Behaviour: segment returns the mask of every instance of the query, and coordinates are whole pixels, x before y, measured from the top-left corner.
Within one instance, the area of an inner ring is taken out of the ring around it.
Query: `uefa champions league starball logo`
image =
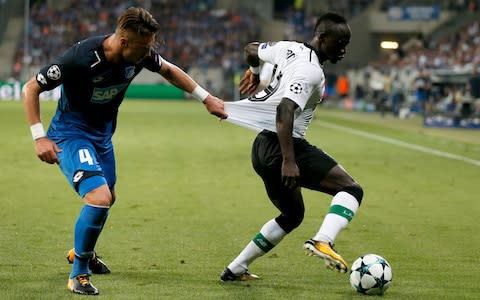
[[[60,79],[61,75],[61,72],[59,67],[57,66],[59,65],[51,65],[47,72],[47,77],[52,80],[56,80]]]
[[[301,93],[303,89],[301,84],[299,83],[294,83],[290,85],[290,91],[294,93],[295,94],[299,94]]]

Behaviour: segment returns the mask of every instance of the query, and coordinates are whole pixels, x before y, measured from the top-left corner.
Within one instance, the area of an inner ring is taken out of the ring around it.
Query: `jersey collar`
[[[313,50],[316,55],[320,65],[323,65],[322,56],[319,51],[318,51],[311,45],[306,42],[302,43],[308,48],[312,50]]]

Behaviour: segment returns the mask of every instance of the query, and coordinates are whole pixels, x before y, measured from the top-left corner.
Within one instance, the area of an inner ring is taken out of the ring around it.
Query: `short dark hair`
[[[142,8],[136,7],[130,7],[122,13],[119,17],[117,21],[117,29],[129,30],[136,33],[143,35],[155,34],[160,28],[158,23],[150,13],[146,10]]]
[[[343,16],[333,12],[329,12],[320,16],[317,21],[314,30],[314,36],[318,36],[322,33],[328,33],[333,29],[334,25],[347,24],[346,20]]]

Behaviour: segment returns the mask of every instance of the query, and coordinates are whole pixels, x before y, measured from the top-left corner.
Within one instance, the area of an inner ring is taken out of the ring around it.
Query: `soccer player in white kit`
[[[280,212],[278,216],[266,222],[260,230],[241,252],[224,270],[220,276],[221,281],[241,281],[259,279],[257,275],[248,272],[249,264],[275,247],[289,233],[299,226],[303,220],[305,208],[301,192],[302,187],[332,195],[331,205],[317,233],[303,245],[306,254],[323,258],[328,268],[341,272],[347,272],[348,264],[333,248],[334,241],[340,231],[346,227],[355,214],[363,198],[363,188],[330,156],[322,150],[310,144],[305,138],[306,131],[325,89],[325,79],[322,63],[328,61],[335,63],[344,57],[351,34],[350,29],[344,17],[334,13],[326,13],[319,18],[316,24],[312,40],[307,43],[288,41],[262,43],[252,42],[245,47],[245,58],[250,67],[246,72],[240,83],[240,91],[248,95],[255,93],[246,99],[235,102],[225,102],[225,109],[228,114],[227,121],[255,130],[259,132],[252,146],[252,163],[255,170],[263,180],[270,200]],[[261,63],[269,63],[274,66],[269,86],[256,93],[259,82],[259,67]]]

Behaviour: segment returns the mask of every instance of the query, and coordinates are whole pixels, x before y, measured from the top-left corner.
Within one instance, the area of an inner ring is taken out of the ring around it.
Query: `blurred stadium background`
[[[241,56],[244,44],[252,40],[307,39],[317,16],[327,10],[339,11],[348,18],[353,34],[345,60],[335,65],[325,63],[328,91],[308,134],[308,139],[334,155],[365,186],[366,198],[354,222],[336,242],[339,250],[349,262],[366,253],[382,254],[392,265],[395,281],[385,296],[389,299],[479,299],[478,235],[478,179],[480,175],[480,130],[427,128],[421,126],[479,128],[479,74],[474,72],[480,67],[479,0],[408,0],[262,1],[251,0],[104,0],[0,0],[0,123],[3,127],[0,176],[0,299],[66,299],[65,283],[69,268],[63,253],[71,247],[71,233],[80,204],[56,166],[48,167],[36,158],[20,101],[21,85],[41,67],[75,42],[92,35],[111,33],[118,13],[132,4],[148,8],[163,26],[157,46],[161,54],[191,74],[199,82],[230,102],[238,99],[236,83],[246,67]],[[304,222],[283,244],[253,266],[251,270],[266,279],[254,284],[230,285],[215,284],[221,271],[268,218],[277,212],[265,198],[264,187],[248,161],[254,132],[208,116],[201,105],[146,71],[136,78],[121,109],[114,141],[117,146],[118,198],[97,248],[114,271],[109,276],[96,276],[93,283],[101,289],[101,299],[342,299],[366,299],[349,288],[348,277],[332,275],[320,264],[301,254],[301,244],[319,227],[319,216],[327,210],[329,198],[304,189],[307,208]],[[47,123],[55,112],[56,102],[47,100],[41,104],[43,120]],[[55,99],[57,91],[44,94],[44,99]]]
[[[43,65],[51,61],[70,45],[89,36],[110,33],[120,12],[130,6],[141,6],[151,11],[162,26],[157,45],[162,56],[178,65],[211,91],[229,101],[239,100],[236,85],[245,68],[242,49],[246,43],[255,40],[264,41],[285,39],[303,41],[309,38],[317,16],[326,11],[336,11],[346,16],[352,29],[352,38],[345,60],[335,65],[325,64],[328,88],[324,105],[338,107],[347,110],[359,110],[405,118],[417,114],[424,115],[424,126],[447,127],[480,128],[480,46],[479,23],[480,17],[479,0],[345,0],[328,1],[300,0],[245,0],[241,1],[225,0],[74,0],[0,0],[0,100],[19,100],[21,85]],[[185,99],[186,95],[161,81],[160,77],[145,71],[138,76],[126,96],[132,98]],[[56,98],[57,90],[44,95],[46,99]]]

